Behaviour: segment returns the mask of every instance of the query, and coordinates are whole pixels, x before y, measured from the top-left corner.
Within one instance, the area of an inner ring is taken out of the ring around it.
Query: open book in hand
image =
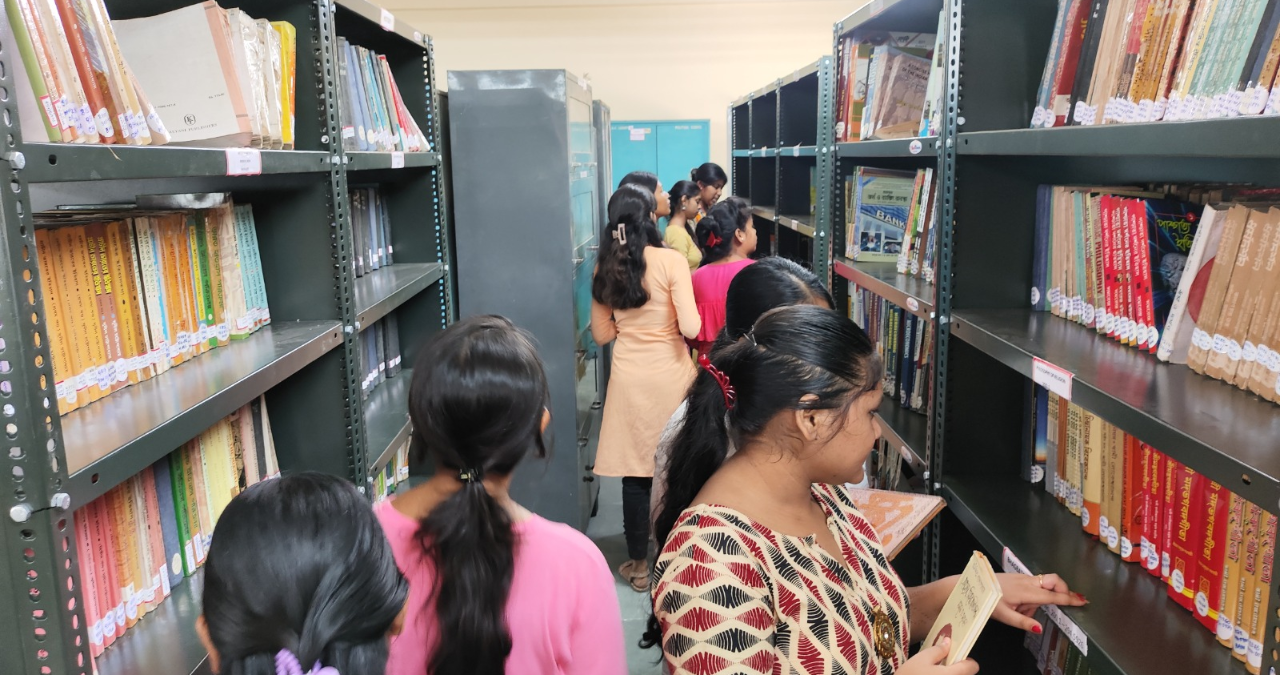
[[[966,658],[1002,596],[998,579],[988,559],[982,553],[974,552],[962,575],[959,579],[924,642],[925,647],[933,646],[946,637],[950,637],[952,643],[944,665],[951,665]]]
[[[870,523],[879,537],[882,548],[889,560],[893,560],[897,555],[946,505],[941,497],[914,493],[862,488],[850,488],[848,493],[860,512]]]

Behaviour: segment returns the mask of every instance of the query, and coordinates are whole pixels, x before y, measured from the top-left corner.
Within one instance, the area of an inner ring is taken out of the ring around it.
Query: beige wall
[[[831,52],[833,24],[862,4],[864,0],[694,1],[650,2],[547,0],[552,7],[508,0],[473,0],[468,9],[442,8],[440,0],[382,0],[398,15],[435,39],[438,77],[444,87],[446,70],[544,68],[563,68],[590,79],[595,97],[609,104],[614,120],[711,119],[711,159],[728,168],[726,110],[729,102]]]

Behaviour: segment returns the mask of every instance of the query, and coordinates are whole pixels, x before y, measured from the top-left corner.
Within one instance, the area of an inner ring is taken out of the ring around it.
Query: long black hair
[[[760,435],[773,418],[786,410],[847,409],[856,398],[880,385],[882,367],[869,337],[844,315],[808,304],[776,308],[761,316],[749,333],[711,355],[712,364],[728,377],[737,394],[734,405],[729,409],[717,379],[701,368],[688,395],[686,416],[671,446],[667,491],[655,522],[655,539],[664,545],[680,516],[724,460],[730,440],[739,448]],[[651,615],[641,646],[650,647],[661,643],[661,633],[657,618]]]
[[[637,184],[629,184],[621,186],[611,197],[608,204],[608,222],[600,237],[597,261],[598,266],[592,280],[592,296],[597,302],[615,309],[629,309],[641,307],[649,300],[649,294],[642,284],[647,266],[643,250],[648,246],[662,247],[663,243],[652,219],[655,203],[653,192]]]
[[[775,256],[770,256],[759,260],[740,271],[730,283],[726,295],[725,324],[712,350],[727,346],[747,334],[762,315],[778,307],[805,304],[817,305],[829,309],[834,309],[834,300],[826,287],[814,273],[791,260]]]
[[[659,183],[659,179],[654,173],[643,171],[632,171],[627,174],[619,181],[618,188],[620,189],[625,186],[630,185],[638,185],[647,189],[651,194],[656,193]]]
[[[415,362],[408,404],[414,437],[412,462],[432,461],[437,471],[458,472],[464,486],[434,508],[419,524],[418,539],[435,566],[436,579],[426,609],[437,614],[439,642],[423,669],[433,675],[502,675],[512,643],[504,612],[514,569],[515,536],[507,510],[490,495],[481,481],[486,476],[508,476],[526,455],[545,456],[547,448],[541,424],[549,399],[549,389],[541,360],[529,335],[501,316],[474,316],[459,321],[437,335],[423,348]]]
[[[369,504],[349,481],[319,473],[299,473],[256,484],[231,500],[216,525],[205,568],[202,608],[210,639],[219,654],[221,675],[275,675],[275,654],[286,648],[307,668],[318,662],[347,675],[384,675],[388,653],[388,633],[408,598],[408,584],[398,569],[389,544]]]
[[[707,162],[692,170],[690,174],[690,181],[700,184],[701,187],[708,187],[718,184],[722,186],[728,183],[728,178],[724,170],[718,164]]]
[[[675,212],[682,210],[681,204],[686,199],[695,199],[700,195],[700,190],[694,182],[683,180],[676,182],[671,188],[669,192],[672,205],[672,212],[674,217]],[[692,223],[686,218],[684,227],[692,239],[696,234]]]
[[[706,265],[727,257],[731,253],[736,231],[745,230],[751,216],[749,202],[739,197],[731,197],[715,205],[697,225],[695,240],[704,253],[702,265]]]

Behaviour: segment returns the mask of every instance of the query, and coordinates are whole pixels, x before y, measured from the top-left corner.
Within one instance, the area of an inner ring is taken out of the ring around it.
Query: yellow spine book
[[[65,228],[49,230],[51,248],[56,262],[52,272],[56,275],[64,324],[69,338],[66,345],[69,358],[66,393],[76,408],[82,407],[91,401],[89,390],[90,382],[83,375],[90,365],[90,349],[80,330],[80,295],[76,286],[76,279],[72,269],[71,238]],[[69,339],[78,333],[83,337],[75,339]]]
[[[85,374],[91,381],[89,389],[91,401],[99,400],[109,392],[111,384],[107,375],[106,365],[107,361],[105,341],[97,308],[97,302],[90,265],[92,254],[89,247],[88,239],[83,226],[64,227],[70,239],[70,247],[72,267],[80,300],[80,311],[81,327],[85,331],[81,334],[88,344],[90,357]]]
[[[113,285],[115,290],[114,296],[117,306],[117,316],[121,324],[121,332],[126,344],[130,384],[135,384],[150,378],[151,372],[148,362],[149,348],[144,328],[139,288],[134,275],[135,268],[130,224],[126,221],[114,221],[107,224],[106,233]]]
[[[46,322],[46,337],[53,369],[59,414],[65,414],[77,408],[74,384],[69,378],[69,373],[74,372],[74,362],[71,357],[67,342],[70,334],[66,330],[64,311],[58,284],[57,264],[50,231],[46,229],[36,229],[34,234],[37,247],[37,261],[40,273],[42,306]]]
[[[1091,412],[1081,410],[1080,414],[1079,432],[1083,449],[1082,456],[1083,509],[1081,514],[1083,529],[1090,534],[1105,539],[1107,535],[1100,530],[1104,524],[1101,520],[1104,476],[1106,465],[1104,454],[1101,420]]]
[[[1264,640],[1269,637],[1265,635],[1268,616],[1273,578],[1277,516],[1264,511],[1261,518],[1262,524],[1259,531],[1259,546],[1256,583],[1254,589],[1254,598],[1250,615],[1250,635],[1246,655],[1246,670],[1255,675],[1259,674],[1261,665]]]
[[[296,29],[292,24],[282,21],[273,21],[270,25],[280,35],[282,76],[279,84],[282,109],[282,124],[281,122],[283,149],[294,149],[294,134],[296,91]]]

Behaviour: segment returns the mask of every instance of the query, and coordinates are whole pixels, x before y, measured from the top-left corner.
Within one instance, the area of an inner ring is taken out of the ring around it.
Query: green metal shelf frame
[[[409,387],[412,376],[412,369],[402,369],[399,373],[377,386],[364,403],[364,414],[370,425],[368,462],[370,473],[374,474],[388,463],[396,451],[408,440],[411,427],[408,416],[407,406]]]
[[[382,30],[383,9],[365,0],[244,0],[243,9],[257,17],[290,20],[298,30],[297,150],[262,150],[262,175],[227,179],[226,151],[219,148],[100,146],[23,142],[14,96],[0,102],[0,138],[8,139],[0,163],[10,182],[0,204],[0,382],[7,446],[2,473],[12,481],[3,499],[7,514],[0,528],[0,648],[0,672],[89,675],[90,662],[73,527],[74,512],[260,394],[268,395],[282,468],[317,468],[344,475],[367,491],[370,469],[408,429],[395,411],[408,403],[383,386],[377,395],[388,403],[367,416],[357,386],[357,324],[398,312],[404,353],[412,355],[419,339],[450,324],[455,319],[433,40],[397,18]],[[44,318],[30,194],[31,185],[56,184],[63,193],[93,182],[113,186],[110,191],[223,191],[244,192],[263,218],[259,232],[274,322],[256,333],[60,418],[53,403],[53,374]],[[349,153],[342,148],[336,112],[335,52],[336,34],[387,55],[406,103],[432,141],[432,152],[404,153],[404,169],[391,169],[392,153]],[[208,672],[208,661],[194,633],[201,584],[199,574],[179,585],[170,598],[96,660],[100,675],[188,675]],[[394,195],[392,226],[398,263],[369,278],[355,279],[351,266],[353,240],[346,185],[357,177],[361,185],[389,186]],[[151,15],[182,6],[180,0],[108,0],[114,19]],[[0,86],[12,92],[17,61],[10,43],[0,46]],[[406,369],[395,379],[405,390],[412,372]]]
[[[842,257],[835,257],[834,268],[837,275],[879,296],[921,318],[931,322],[934,318],[933,286],[920,278],[898,273],[895,263],[884,262],[876,263],[862,263]]]

